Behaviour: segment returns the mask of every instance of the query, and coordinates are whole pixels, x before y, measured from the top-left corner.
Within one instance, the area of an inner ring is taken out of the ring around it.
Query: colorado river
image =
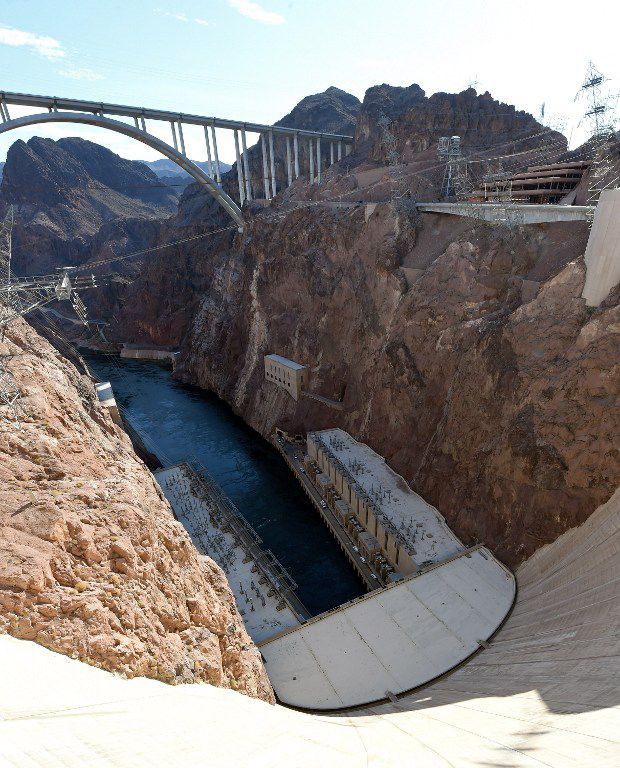
[[[297,594],[313,615],[328,610],[364,593],[363,586],[277,451],[257,433],[251,429],[214,395],[175,381],[170,371],[154,363],[86,355],[86,360],[93,373],[102,381],[111,381],[118,404],[124,409],[133,426],[149,437],[162,454],[174,463],[196,456],[263,539],[263,547],[272,551],[298,584]]]

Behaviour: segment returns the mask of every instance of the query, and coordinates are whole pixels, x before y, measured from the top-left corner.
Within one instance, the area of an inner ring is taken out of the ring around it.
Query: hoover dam
[[[439,9],[419,2],[294,4],[275,0],[119,6],[110,11],[61,2],[12,4],[0,22],[0,382],[0,768],[136,767],[345,768],[613,768],[620,765],[620,138],[614,81],[615,5],[599,20],[568,2],[509,7],[476,0]],[[515,40],[532,40],[532,18],[538,23],[533,55],[506,55]],[[557,34],[578,18],[579,38]]]
[[[393,702],[334,716],[311,715],[260,702],[209,686],[170,686],[148,679],[123,680],[32,644],[0,636],[2,687],[12,693],[2,698],[0,756],[7,765],[80,764],[125,765],[197,765],[207,752],[211,765],[395,765],[408,762],[421,765],[612,766],[616,763],[615,741],[618,733],[617,654],[618,601],[617,576],[620,497],[617,493],[585,523],[539,551],[517,571],[518,596],[513,612],[488,649],[445,679]]]

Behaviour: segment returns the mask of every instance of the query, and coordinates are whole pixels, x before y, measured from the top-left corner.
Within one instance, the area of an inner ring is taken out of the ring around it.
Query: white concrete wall
[[[490,647],[448,677],[397,701],[338,716],[316,716],[260,702],[235,692],[203,684],[171,686],[143,678],[127,680],[53,652],[33,642],[0,636],[0,765],[15,768],[205,768],[271,768],[283,766],[290,768],[475,768],[498,766],[517,768],[610,768],[620,763],[617,629],[620,622],[618,583],[613,574],[620,557],[620,492],[583,524],[537,552],[518,570],[519,594],[514,611]]]
[[[510,610],[515,594],[514,577],[496,561],[488,550],[483,548],[383,590],[374,592],[336,611],[317,618],[296,629],[267,641],[260,646],[270,680],[280,700],[286,704],[315,710],[339,708],[369,703],[385,697],[387,692],[400,693],[428,682],[459,664],[479,647],[479,641],[490,637]]]
[[[124,346],[121,350],[120,354],[120,358],[167,362],[174,363],[178,353],[170,350],[164,350],[144,348],[137,348]]]
[[[582,294],[588,306],[598,306],[607,296],[612,288],[620,282],[620,189],[604,190],[600,197],[585,254],[586,270],[586,280]]]

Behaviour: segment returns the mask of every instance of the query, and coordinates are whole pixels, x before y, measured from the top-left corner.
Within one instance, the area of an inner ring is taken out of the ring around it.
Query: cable
[[[232,225],[205,232],[192,236],[168,243],[163,244],[142,250],[123,255],[88,263],[76,268],[73,272],[78,272],[89,271],[96,267],[120,261],[126,260],[174,246],[197,240],[226,231],[238,230],[238,225]]]

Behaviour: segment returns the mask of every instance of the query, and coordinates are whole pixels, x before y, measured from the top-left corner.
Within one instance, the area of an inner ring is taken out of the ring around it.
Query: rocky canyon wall
[[[246,632],[223,571],[210,559],[199,554],[145,467],[134,454],[127,435],[114,424],[95,398],[92,380],[69,363],[23,321],[13,322],[0,350],[22,394],[27,414],[21,429],[0,418],[0,630],[129,677],[140,675],[175,683],[206,682],[273,702],[273,695],[258,652]]]
[[[241,237],[209,196],[193,184],[183,193],[177,214],[165,220],[98,221],[95,233],[74,235],[81,250],[70,257],[76,263],[182,240],[187,241],[149,254],[147,259],[114,263],[104,288],[86,299],[95,316],[110,321],[106,333],[115,340],[183,347],[177,376],[218,393],[266,437],[278,425],[295,432],[338,425],[371,444],[428,500],[434,502],[465,541],[482,540],[512,565],[581,521],[611,494],[620,477],[618,458],[618,293],[592,312],[580,297],[584,279],[585,223],[511,227],[425,213],[419,222],[386,201],[372,212],[359,201],[388,200],[395,195],[394,167],[388,165],[382,120],[386,116],[405,179],[415,197],[435,199],[443,171],[435,150],[439,135],[461,134],[465,151],[480,159],[515,152],[515,162],[526,165],[543,156],[552,161],[566,149],[565,139],[527,114],[475,91],[427,96],[418,85],[400,88],[383,85],[369,89],[363,103],[336,88],[303,100],[281,123],[319,130],[356,133],[354,152],[324,172],[321,186],[299,179],[267,205],[245,205],[247,229]],[[263,379],[263,354],[280,352],[311,367],[311,391],[332,399],[346,387],[343,412],[304,397],[298,404]],[[260,147],[250,150],[253,187],[260,195],[262,167]],[[285,145],[275,142],[280,185],[284,178]],[[54,218],[67,207],[60,202],[36,215]],[[23,231],[33,233],[30,252],[36,252],[37,228],[31,223]],[[223,182],[234,193],[234,169]],[[131,171],[121,164],[111,178]]]
[[[584,279],[585,223],[513,228],[429,214],[417,228],[386,205],[379,206],[366,222],[363,211],[304,210],[287,214],[275,228],[255,217],[244,237],[238,237],[232,249],[211,259],[212,277],[184,346],[177,375],[220,394],[255,428],[268,437],[276,425],[295,432],[339,425],[370,444],[427,499],[436,505],[466,542],[483,541],[512,566],[571,526],[577,525],[610,496],[620,479],[617,345],[620,315],[617,292],[593,312],[580,297]],[[346,383],[343,412],[303,397],[298,403],[263,377],[263,354],[277,352],[309,366],[311,391],[333,399]]]

